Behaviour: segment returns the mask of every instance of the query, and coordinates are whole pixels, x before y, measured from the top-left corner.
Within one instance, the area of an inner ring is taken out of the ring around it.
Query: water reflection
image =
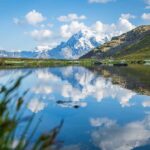
[[[91,136],[96,146],[102,149],[103,150],[130,150],[136,147],[142,146],[143,145],[150,144],[150,114],[143,119],[143,120],[131,122],[124,125],[125,126],[121,126],[114,120],[113,120],[106,118],[95,118],[97,119],[92,118],[90,121],[90,122],[93,127],[97,127],[91,134]]]
[[[150,82],[149,78],[150,74],[150,68],[149,66],[137,65],[132,65],[128,67],[108,67],[110,66],[98,67],[90,68],[90,69],[95,71],[99,73],[105,77],[106,78],[107,78],[111,77],[114,84],[118,84],[126,88],[131,89],[131,90],[141,94],[150,95]]]
[[[49,99],[52,97],[56,99],[61,100],[68,101],[68,104],[67,102],[59,104],[59,106],[66,107],[70,107],[76,105],[80,105],[78,106],[84,107],[87,105],[86,102],[81,102],[84,101],[89,97],[90,97],[98,102],[100,102],[108,98],[110,98],[119,102],[122,107],[129,106],[133,104],[129,101],[136,95],[136,93],[124,88],[119,85],[114,85],[113,86],[111,78],[107,79],[103,78],[105,77],[99,76],[88,70],[84,68],[80,67],[67,67],[69,68],[64,69],[66,68],[52,69],[45,69],[37,70],[33,71],[32,75],[33,77],[32,78],[36,80],[32,85],[31,90],[32,94],[36,95],[37,96],[41,98],[39,99]]]
[[[28,103],[27,107],[31,112],[38,113],[38,112],[43,110],[46,106],[46,104],[45,103],[38,100],[38,99],[34,99],[32,100]]]
[[[6,70],[0,70],[0,84],[4,85],[16,79],[20,76],[28,72],[32,73],[25,78],[24,78],[20,87],[17,91],[17,95],[22,95],[23,92],[29,89],[22,107],[25,116],[36,115],[32,126],[34,127],[40,119],[40,128],[38,129],[36,134],[31,141],[32,145],[34,143],[35,139],[43,133],[47,133],[49,130],[58,125],[61,119],[66,120],[58,138],[58,139],[65,142],[58,148],[62,150],[72,150],[76,149],[83,150],[96,150],[100,149],[105,150],[129,150],[140,146],[149,144],[150,134],[150,98],[147,93],[149,93],[149,82],[145,82],[145,79],[138,74],[136,70],[134,75],[134,69],[120,68],[94,68],[74,67],[71,66],[67,67],[56,67],[52,68],[30,69]],[[23,124],[18,127],[17,131],[23,130]],[[142,92],[140,93],[139,89],[137,90],[139,84],[142,88]],[[20,136],[19,131],[16,138]],[[30,130],[26,137],[29,137]],[[133,73],[129,74],[129,69]],[[148,77],[147,73],[144,78]],[[144,90],[145,90],[144,95],[142,95]],[[137,79],[133,79],[134,76]]]

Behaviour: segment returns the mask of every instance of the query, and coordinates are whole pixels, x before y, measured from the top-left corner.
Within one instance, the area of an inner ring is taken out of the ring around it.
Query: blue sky
[[[65,41],[72,35],[80,30],[90,30],[96,33],[100,36],[104,36],[104,32],[110,36],[114,36],[120,34],[129,30],[139,25],[146,24],[150,24],[150,0],[0,0],[0,48],[10,50],[33,50],[36,46],[38,50],[49,47],[53,47],[61,41]]]

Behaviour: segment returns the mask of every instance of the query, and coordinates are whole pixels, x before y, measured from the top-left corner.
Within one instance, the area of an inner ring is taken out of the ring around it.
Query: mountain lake
[[[145,65],[133,65],[126,67],[97,66],[93,67],[72,66],[62,67],[41,68],[9,69],[0,69],[0,90],[1,88],[0,96],[1,100],[4,95],[9,98],[9,103],[7,103],[7,109],[8,115],[11,119],[16,113],[16,104],[20,108],[18,113],[19,117],[18,122],[15,128],[12,147],[15,149],[17,144],[20,140],[27,141],[26,149],[30,150],[41,135],[44,134],[52,133],[52,138],[55,138],[48,144],[52,144],[51,149],[59,150],[139,150],[146,150],[150,149],[150,71],[150,67]],[[9,129],[3,130],[3,127],[0,131],[4,133],[8,132],[13,132]],[[4,94],[5,89],[9,90],[9,94]],[[24,138],[22,139],[23,131],[24,133]],[[17,103],[20,99],[20,105]],[[11,87],[15,87],[12,91]],[[20,82],[16,82],[18,79]],[[53,133],[50,131],[56,131]]]

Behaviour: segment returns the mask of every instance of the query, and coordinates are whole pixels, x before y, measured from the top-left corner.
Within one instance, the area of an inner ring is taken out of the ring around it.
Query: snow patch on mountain
[[[88,30],[82,30],[84,31],[80,31],[72,36],[68,41],[60,43],[61,44],[51,50],[49,47],[50,46],[44,46],[36,47],[36,50],[34,51],[28,51],[14,52],[10,52],[2,50],[0,50],[0,57],[7,57],[26,58],[44,58],[63,59],[77,59],[82,56],[89,52],[92,49],[99,46],[104,43],[108,41],[108,39],[107,37],[103,38],[97,38],[97,35],[94,33]]]
[[[81,31],[73,35],[67,42],[63,42],[55,48],[50,51],[49,50],[49,55],[51,58],[68,59],[77,59],[88,52],[92,49],[99,46],[104,43],[105,43],[107,39],[106,38],[104,39],[99,40],[97,39],[95,34],[90,31],[86,30],[82,31]]]

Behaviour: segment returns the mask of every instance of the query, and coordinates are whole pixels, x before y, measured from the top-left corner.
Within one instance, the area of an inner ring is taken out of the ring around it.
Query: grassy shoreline
[[[75,60],[64,60],[48,59],[35,59],[19,58],[0,58],[0,68],[18,68],[35,67],[43,67],[60,66],[77,65],[79,65],[90,66],[94,64],[95,60],[91,59]]]
[[[60,66],[78,65],[88,66],[101,65],[108,65],[125,64],[129,65],[132,64],[145,64],[150,65],[150,59],[148,60],[132,60],[114,59],[97,60],[95,59],[87,59],[69,60],[65,60],[47,59],[36,59],[18,58],[0,58],[0,68],[19,68],[36,67],[43,67]]]

